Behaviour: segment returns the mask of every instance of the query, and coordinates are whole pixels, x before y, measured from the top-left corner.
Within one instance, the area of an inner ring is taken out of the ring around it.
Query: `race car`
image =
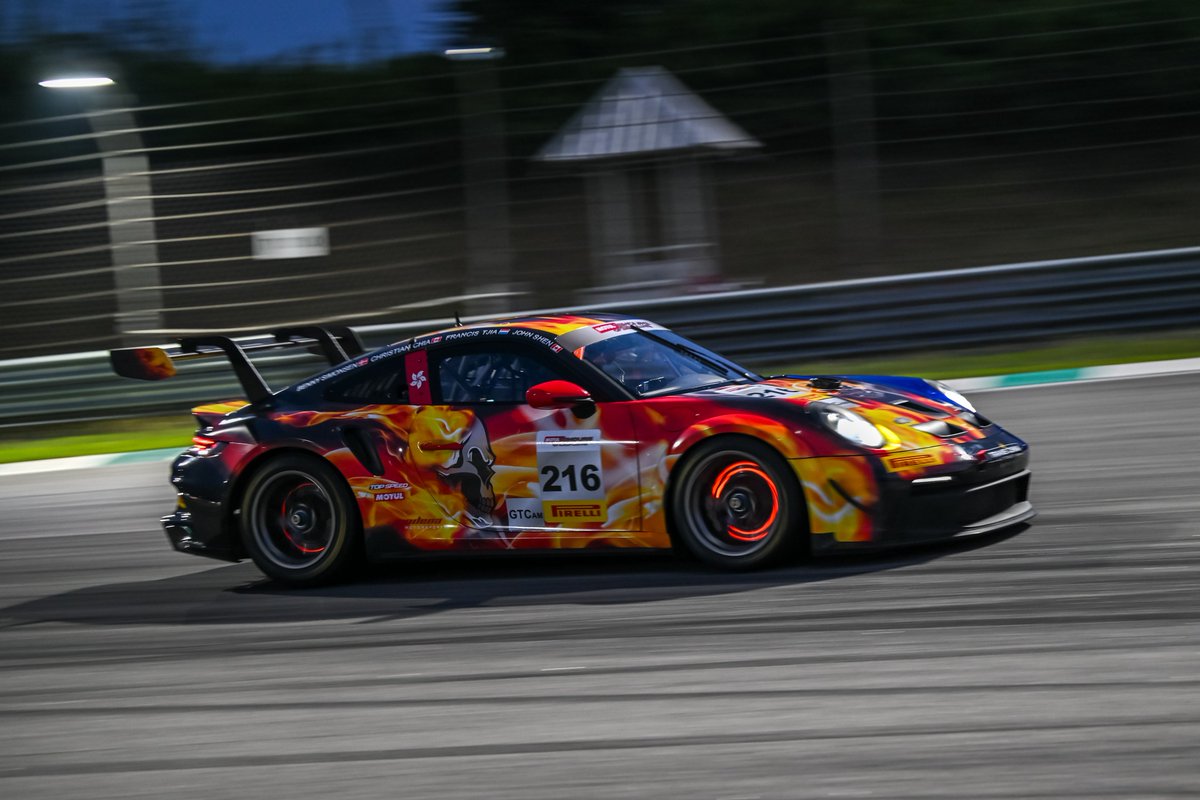
[[[171,468],[178,508],[161,523],[178,551],[234,561],[249,557],[272,580],[299,587],[349,578],[363,560],[427,553],[618,548],[680,549],[717,568],[747,569],[776,564],[807,554],[885,547],[991,532],[1023,524],[1032,518],[1028,445],[984,416],[951,387],[917,378],[855,375],[761,375],[650,321],[626,316],[561,314],[527,316],[458,325],[367,352],[350,329],[296,328],[244,339],[210,336],[181,339],[176,346],[114,349],[110,355],[117,374],[151,381],[172,376],[178,360],[227,356],[247,398],[196,407],[198,431]],[[258,351],[302,347],[325,354],[330,367],[279,391],[271,391],[249,358]]]

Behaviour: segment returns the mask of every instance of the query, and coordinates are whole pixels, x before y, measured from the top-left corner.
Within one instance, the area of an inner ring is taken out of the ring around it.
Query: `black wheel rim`
[[[776,535],[784,516],[782,493],[776,478],[753,457],[741,452],[725,452],[711,455],[698,464],[687,487],[686,515],[690,529],[702,545],[712,551],[729,556],[746,556],[764,549]]]
[[[313,566],[325,557],[333,543],[337,526],[333,503],[326,489],[312,476],[300,471],[287,471],[273,474],[257,489],[252,506],[251,532],[262,554],[279,567],[291,570],[298,570]]]

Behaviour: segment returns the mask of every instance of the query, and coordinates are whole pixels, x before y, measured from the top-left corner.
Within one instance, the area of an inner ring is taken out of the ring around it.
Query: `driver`
[[[663,381],[675,374],[661,349],[635,333],[592,345],[596,351],[592,357],[593,363],[630,390],[639,393],[648,391],[654,383]]]

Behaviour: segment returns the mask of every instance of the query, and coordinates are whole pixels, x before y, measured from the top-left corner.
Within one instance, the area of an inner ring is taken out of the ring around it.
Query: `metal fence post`
[[[101,156],[117,312],[113,330],[124,344],[135,344],[145,339],[136,332],[161,329],[163,305],[149,163],[127,93],[110,97],[108,91],[91,92],[92,107],[87,116]]]
[[[511,291],[512,275],[504,127],[495,64],[505,54],[501,48],[467,48],[445,50],[446,57],[457,62],[457,73],[462,117],[468,260],[466,293],[499,293],[497,297],[472,301],[467,310],[471,313],[502,313],[510,310],[510,298],[502,294]]]
[[[149,163],[133,113],[136,97],[120,88],[113,88],[118,82],[107,73],[117,72],[110,64],[97,71],[94,60],[68,53],[55,68],[69,74],[44,78],[37,83],[44,88],[82,93],[80,98],[100,159],[109,237],[110,261],[117,309],[113,322],[114,333],[125,344],[136,344],[139,337],[135,332],[161,328],[162,299]]]

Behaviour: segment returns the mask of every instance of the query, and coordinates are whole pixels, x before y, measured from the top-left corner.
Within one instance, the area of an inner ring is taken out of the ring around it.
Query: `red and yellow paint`
[[[274,422],[295,429],[294,435],[313,443],[346,476],[367,528],[391,527],[413,547],[431,550],[461,548],[669,547],[660,502],[652,503],[644,520],[642,477],[625,409],[619,407],[601,410],[584,422],[567,412],[543,412],[522,405],[476,409],[446,406],[378,405],[337,412],[294,412],[275,415]],[[551,501],[544,500],[537,525],[510,518],[510,511],[536,504],[542,494],[538,463],[537,433],[574,431],[595,432],[605,493],[595,501],[605,511],[602,518],[554,522],[546,519]],[[335,429],[350,422],[380,434],[378,451],[383,461],[383,475],[373,475],[339,439]],[[654,460],[645,481],[652,486],[661,485],[660,460]],[[645,529],[644,521],[657,525],[657,531]]]
[[[886,402],[895,395],[847,379],[836,392],[813,387],[808,379],[780,378],[667,397],[600,404],[593,415],[581,420],[568,410],[538,410],[526,405],[433,406],[426,391],[414,405],[367,405],[349,410],[273,412],[266,417],[268,441],[302,440],[329,460],[345,476],[356,499],[365,529],[390,529],[412,547],[425,550],[496,548],[670,547],[666,503],[670,475],[679,459],[694,445],[716,435],[748,436],[766,442],[788,459],[804,492],[811,533],[845,543],[872,541],[877,535],[881,479],[911,479],[943,471],[964,457],[961,445],[987,436],[956,417],[956,407],[922,398],[916,409]],[[585,337],[618,335],[627,330],[608,320],[563,315],[469,325],[419,338],[403,357],[429,379],[423,346],[477,329],[522,329],[540,334],[558,353]],[[550,495],[544,457],[549,448],[538,436],[574,434],[601,478],[596,493],[555,499]],[[802,414],[785,412],[836,398],[851,399],[853,411],[874,424],[886,440],[868,456]],[[362,429],[382,462],[382,475],[373,474],[350,450],[342,433],[347,426]],[[937,419],[953,419],[962,435],[942,438],[913,427]],[[751,542],[761,531],[740,529],[736,534]],[[752,405],[742,401],[763,396],[780,402]],[[232,405],[202,407],[207,413],[237,408]],[[937,413],[921,414],[919,404]]]

